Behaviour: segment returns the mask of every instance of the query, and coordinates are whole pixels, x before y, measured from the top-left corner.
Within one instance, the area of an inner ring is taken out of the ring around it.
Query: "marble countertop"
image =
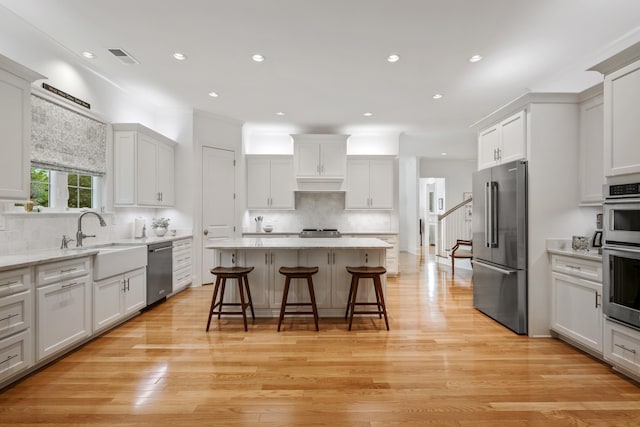
[[[602,254],[598,252],[598,248],[590,248],[586,251],[580,250],[573,250],[571,246],[571,239],[547,239],[547,252],[551,254],[560,255],[602,262]]]
[[[291,238],[283,237],[275,239],[247,238],[228,239],[211,242],[204,247],[208,249],[309,249],[324,248],[339,249],[384,249],[393,248],[391,245],[379,239],[373,238],[302,238],[295,237]]]
[[[298,235],[300,231],[293,231],[287,232],[283,231],[261,232],[254,232],[246,231],[241,234],[244,236],[263,236],[294,235]],[[339,231],[343,235],[361,235],[365,236],[386,235],[397,235],[400,233],[396,232],[386,231],[382,232],[372,231]]]

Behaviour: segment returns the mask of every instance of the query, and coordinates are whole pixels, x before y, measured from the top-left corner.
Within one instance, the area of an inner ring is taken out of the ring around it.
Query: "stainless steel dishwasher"
[[[172,243],[171,241],[148,245],[147,276],[147,306],[164,299],[172,290]]]

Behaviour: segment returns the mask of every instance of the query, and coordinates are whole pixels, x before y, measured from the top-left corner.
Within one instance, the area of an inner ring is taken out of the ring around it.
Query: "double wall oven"
[[[631,184],[609,185],[604,186],[604,230],[603,259],[604,275],[603,279],[604,311],[607,317],[620,321],[640,329],[640,182]]]

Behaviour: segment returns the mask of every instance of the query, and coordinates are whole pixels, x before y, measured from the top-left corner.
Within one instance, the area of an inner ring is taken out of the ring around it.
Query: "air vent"
[[[123,63],[129,65],[134,64],[138,64],[139,62],[133,57],[128,53],[122,49],[118,48],[110,48],[109,51],[110,52]]]

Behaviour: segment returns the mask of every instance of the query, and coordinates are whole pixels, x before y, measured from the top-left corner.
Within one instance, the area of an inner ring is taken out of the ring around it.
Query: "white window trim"
[[[69,197],[68,188],[67,172],[50,170],[49,185],[49,207],[40,207],[41,212],[49,213],[62,212],[77,213],[89,210],[94,210],[104,212],[104,204],[102,199],[105,177],[101,177],[93,176],[92,181],[92,208],[70,208],[67,206]]]

